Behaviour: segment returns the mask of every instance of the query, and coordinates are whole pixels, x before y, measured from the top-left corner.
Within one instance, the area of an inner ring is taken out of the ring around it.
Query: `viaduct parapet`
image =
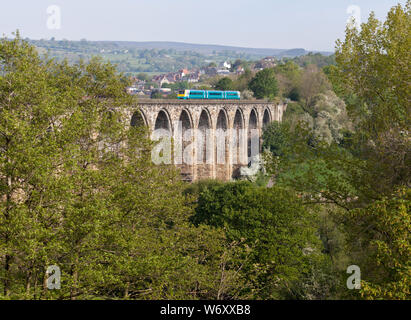
[[[194,161],[182,161],[181,157],[173,155],[171,162],[181,169],[181,173],[184,180],[193,181],[201,179],[212,178],[227,181],[240,176],[241,168],[249,166],[251,161],[250,142],[257,135],[258,149],[261,150],[261,139],[264,127],[274,121],[281,122],[287,105],[261,101],[249,100],[230,101],[216,100],[160,100],[148,99],[139,101],[137,106],[128,108],[126,116],[130,125],[135,126],[144,125],[148,127],[151,133],[157,130],[167,131],[174,140],[181,140],[176,149],[181,148],[183,154],[188,152]],[[225,133],[222,141],[216,133]],[[224,160],[220,161],[222,151]],[[172,154],[177,154],[175,149]]]

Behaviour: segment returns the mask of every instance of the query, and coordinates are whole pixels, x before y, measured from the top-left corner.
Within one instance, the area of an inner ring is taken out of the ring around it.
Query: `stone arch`
[[[210,133],[212,126],[211,117],[207,109],[203,109],[201,111],[197,128],[198,129],[197,134],[197,160],[199,164],[203,164],[207,163],[207,156],[207,150],[209,154],[210,140]]]
[[[185,108],[181,111],[175,137],[176,141],[175,160],[176,165],[180,168],[183,180],[188,181],[192,181],[194,178],[194,155],[193,140],[194,142],[193,123],[192,118],[190,112]]]
[[[227,180],[227,173],[229,169],[229,146],[228,123],[228,116],[226,111],[223,107],[218,113],[216,124],[215,139],[215,155],[216,173],[216,177],[222,180]]]
[[[245,158],[245,152],[244,148],[245,138],[244,134],[245,130],[245,118],[242,109],[238,108],[237,109],[234,116],[233,125],[232,135],[231,137],[232,141],[231,146],[232,144],[232,149],[231,149],[233,170],[232,177],[237,179],[240,175],[240,169],[243,164],[244,166]]]
[[[191,128],[195,127],[194,126],[194,124],[192,116],[190,112],[187,108],[183,108],[181,111],[179,119],[181,120],[184,117],[186,121],[189,121],[185,124]]]
[[[164,129],[170,132],[171,135],[172,131],[172,128],[169,114],[168,113],[164,108],[157,113],[156,122],[155,120],[154,130],[163,129]]]
[[[138,110],[133,113],[130,123],[130,125],[136,127],[147,126],[147,122],[146,118],[144,114],[141,110]]]
[[[151,139],[160,142],[152,149],[155,154],[154,159],[152,154],[152,159],[154,163],[159,164],[163,163],[166,164],[173,164],[173,154],[172,135],[173,133],[172,126],[169,115],[165,109],[161,109],[156,115],[156,119],[154,123],[154,129],[151,135]]]
[[[247,147],[248,163],[249,165],[251,161],[254,156],[256,156],[259,151],[259,135],[257,129],[258,131],[258,115],[257,111],[253,108],[250,112],[248,124],[247,141]]]
[[[267,108],[265,108],[263,115],[263,121],[262,125],[263,129],[267,127],[272,121],[272,118],[270,110]]]
[[[211,115],[207,109],[202,109],[200,115],[197,128],[196,135],[196,155],[197,179],[213,178],[213,166],[214,158],[213,154],[212,127]]]

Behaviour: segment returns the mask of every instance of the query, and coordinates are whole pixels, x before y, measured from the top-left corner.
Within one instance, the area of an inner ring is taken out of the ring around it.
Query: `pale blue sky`
[[[385,18],[388,9],[399,3],[404,4],[406,0],[239,0],[77,0],[1,0],[0,13],[0,34],[9,35],[18,28],[23,36],[34,39],[49,38],[76,40],[83,38],[90,40],[164,41],[170,41],[266,48],[304,48],[310,50],[334,50],[335,39],[343,37],[345,25],[348,18],[347,8],[351,5],[360,6],[362,19],[366,20],[371,10],[380,18]],[[51,5],[58,5],[61,9],[61,30],[51,30],[47,28],[47,8]]]

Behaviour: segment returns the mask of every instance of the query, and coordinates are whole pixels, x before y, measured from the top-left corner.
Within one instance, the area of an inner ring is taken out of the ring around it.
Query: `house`
[[[158,83],[160,87],[164,84],[164,83],[169,84],[170,82],[166,75],[161,75],[153,77],[153,82],[154,82]]]
[[[217,75],[217,68],[213,67],[206,67],[204,70],[205,74],[209,76],[213,76]]]
[[[181,78],[182,78],[190,74],[189,70],[185,69],[181,69],[183,70],[179,70],[179,74]]]
[[[230,69],[231,69],[231,64],[229,62],[225,61],[223,64],[223,68]]]
[[[230,73],[230,71],[226,69],[219,69],[218,71],[217,69],[217,74],[220,75],[229,75]]]
[[[196,72],[191,74],[186,77],[187,81],[187,82],[191,83],[195,83],[199,82],[200,76],[200,72]]]
[[[255,68],[256,70],[261,69],[271,68],[276,66],[276,59],[273,57],[267,57],[263,59],[262,59],[255,64]]]
[[[263,61],[268,62],[275,62],[276,60],[276,58],[274,57],[266,57],[262,59]]]
[[[244,73],[245,71],[243,67],[242,66],[238,66],[235,70],[235,73],[238,75],[240,75]]]
[[[132,86],[133,87],[129,87],[126,89],[128,94],[135,94],[139,91],[138,90],[136,87]]]

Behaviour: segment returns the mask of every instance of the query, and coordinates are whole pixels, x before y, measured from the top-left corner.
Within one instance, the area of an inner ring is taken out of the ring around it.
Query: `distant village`
[[[232,63],[226,61],[218,65],[214,63],[212,63],[199,69],[190,70],[186,69],[182,69],[176,72],[172,72],[153,76],[150,80],[148,76],[142,77],[135,76],[131,77],[132,85],[127,89],[129,94],[136,95],[146,98],[176,98],[177,91],[189,88],[197,88],[210,86],[210,79],[225,77],[235,77],[245,73],[245,66],[239,61]],[[266,68],[270,68],[276,66],[278,60],[274,57],[267,57],[251,64],[247,68],[253,72],[257,72]]]

